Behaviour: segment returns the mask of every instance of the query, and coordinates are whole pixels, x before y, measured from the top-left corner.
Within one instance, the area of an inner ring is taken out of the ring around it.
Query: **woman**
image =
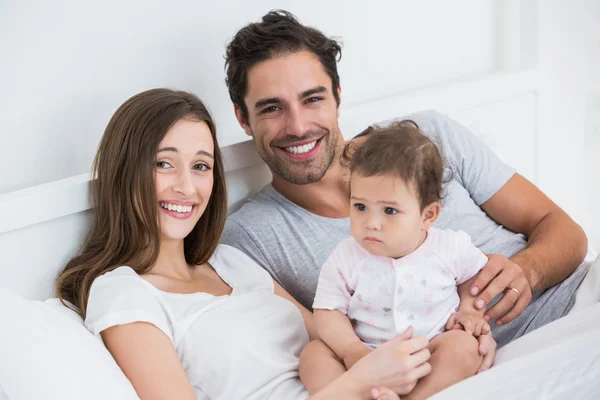
[[[96,179],[90,187],[93,216],[92,227],[79,254],[69,262],[57,281],[57,296],[78,306],[89,330],[99,335],[142,399],[306,399],[308,394],[298,378],[298,361],[302,350],[316,335],[311,313],[301,306],[260,267],[238,250],[218,243],[227,214],[227,205],[223,163],[217,141],[214,122],[202,102],[192,94],[164,89],[154,89],[139,94],[126,101],[114,114],[101,140],[93,169]],[[329,398],[359,399],[372,398],[398,398],[395,394],[410,391],[418,379],[429,372],[426,338],[412,338],[409,330],[359,362],[344,375],[310,398],[314,400]]]

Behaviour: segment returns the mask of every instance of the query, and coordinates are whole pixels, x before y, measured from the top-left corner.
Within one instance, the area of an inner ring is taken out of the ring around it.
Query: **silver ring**
[[[517,295],[517,297],[519,297],[521,293],[520,292],[518,289],[514,288],[507,288],[510,290],[514,291]]]

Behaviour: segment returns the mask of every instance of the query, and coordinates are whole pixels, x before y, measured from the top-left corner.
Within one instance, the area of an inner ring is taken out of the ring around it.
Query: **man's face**
[[[238,109],[236,114],[245,131],[254,138],[257,151],[270,168],[274,175],[294,184],[302,185],[318,181],[323,177],[339,152],[338,147],[344,143],[338,125],[338,107],[332,91],[332,82],[316,56],[308,51],[301,51],[268,60],[257,64],[248,71],[248,90],[245,101],[248,111],[248,118],[245,122]]]

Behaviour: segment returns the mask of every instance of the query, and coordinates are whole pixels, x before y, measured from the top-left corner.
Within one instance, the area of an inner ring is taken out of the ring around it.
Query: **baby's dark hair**
[[[349,167],[351,174],[356,174],[367,177],[382,175],[390,175],[400,178],[415,189],[420,200],[421,211],[430,203],[442,200],[442,186],[444,182],[444,168],[443,157],[438,147],[426,136],[422,132],[414,121],[404,120],[385,126],[371,126],[356,137],[367,137],[356,142],[349,142],[345,147],[342,157],[343,163]]]

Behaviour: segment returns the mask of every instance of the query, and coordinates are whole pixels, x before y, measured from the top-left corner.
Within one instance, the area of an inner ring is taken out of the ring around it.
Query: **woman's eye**
[[[390,207],[386,207],[384,210],[385,213],[391,215],[397,214],[399,212],[395,209]]]
[[[202,171],[206,171],[210,169],[210,168],[207,164],[201,163],[200,164],[196,164],[194,167],[195,170]]]
[[[364,211],[366,210],[366,206],[364,204],[358,203],[356,205],[355,203],[355,208],[359,211]]]
[[[171,167],[171,166],[168,162],[164,161],[157,161],[156,163],[156,167],[159,169],[167,169]]]

